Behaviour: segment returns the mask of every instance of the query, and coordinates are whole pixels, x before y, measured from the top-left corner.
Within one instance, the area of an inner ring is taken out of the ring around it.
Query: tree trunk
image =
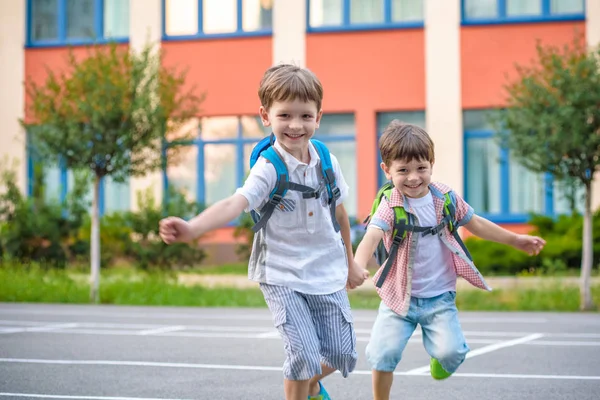
[[[100,239],[99,235],[100,231],[99,214],[99,192],[100,178],[96,176],[94,179],[94,190],[92,204],[91,235],[91,269],[90,292],[90,301],[97,304],[100,300],[99,295],[100,267]]]
[[[591,290],[591,271],[593,263],[593,242],[591,202],[591,183],[586,183],[585,206],[583,226],[583,237],[582,258],[580,288],[580,309],[583,311],[588,311],[594,309],[594,305],[592,301]]]

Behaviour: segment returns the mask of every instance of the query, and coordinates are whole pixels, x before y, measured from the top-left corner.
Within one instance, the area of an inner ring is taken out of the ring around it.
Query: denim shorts
[[[451,373],[455,372],[465,359],[469,349],[466,343],[458,318],[458,313],[455,303],[456,292],[450,291],[431,298],[421,298],[411,297],[409,310],[406,316],[399,316],[381,301],[376,320],[372,329],[371,337],[366,349],[366,356],[373,370],[387,372],[393,372],[400,361],[406,344],[416,328],[417,324],[421,325],[424,346],[428,354],[439,361],[442,366],[446,371]]]

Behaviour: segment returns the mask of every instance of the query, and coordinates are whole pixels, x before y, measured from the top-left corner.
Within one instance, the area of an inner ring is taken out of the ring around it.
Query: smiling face
[[[322,115],[322,111],[317,108],[317,104],[313,101],[303,101],[299,99],[293,100],[275,101],[270,108],[260,107],[259,112],[264,126],[271,128],[279,144],[289,153],[301,162],[309,163],[309,157],[308,146],[309,140],[314,134],[319,125]]]
[[[433,163],[426,160],[421,160],[413,159],[409,162],[405,160],[395,160],[390,163],[389,167],[384,163],[380,164],[388,180],[391,180],[396,188],[406,196],[412,198],[420,198],[426,195],[429,191],[428,186],[431,181]]]

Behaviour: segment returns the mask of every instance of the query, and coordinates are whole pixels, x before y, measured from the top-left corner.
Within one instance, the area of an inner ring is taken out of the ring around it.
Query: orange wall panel
[[[324,112],[353,111],[359,109],[382,110],[421,110],[425,108],[425,78],[424,33],[423,29],[307,34],[307,66],[318,75],[324,85]]]
[[[539,39],[542,45],[562,45],[570,42],[576,33],[585,34],[585,22],[569,22],[559,23],[550,23],[492,25],[478,26],[467,26],[461,28],[461,67],[462,105],[463,109],[474,108],[484,108],[504,105],[506,96],[503,86],[516,77],[515,64],[527,65],[537,58],[536,44]]]
[[[189,41],[173,41],[161,42],[165,53],[164,65],[187,70],[187,86],[195,85],[199,94],[206,93],[206,99],[201,105],[201,114],[213,116],[220,115],[257,115],[260,104],[257,93],[260,80],[264,72],[272,64],[272,38],[244,38]]]
[[[43,84],[47,77],[47,68],[57,74],[66,70],[68,64],[67,60],[70,48],[66,47],[58,47],[56,48],[34,48],[25,50],[25,82],[34,82],[37,84]],[[76,59],[80,60],[85,58],[90,48],[81,46],[71,48]],[[28,113],[28,108],[30,101],[26,96],[25,102],[26,118],[29,118]],[[120,45],[118,46],[127,48],[129,45]]]

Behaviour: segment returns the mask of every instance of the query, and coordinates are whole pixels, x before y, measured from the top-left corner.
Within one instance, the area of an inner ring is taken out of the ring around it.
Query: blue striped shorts
[[[311,295],[297,292],[287,287],[264,284],[259,284],[266,302],[272,314],[274,323],[283,340],[286,356],[283,368],[284,378],[288,380],[307,380],[322,372],[321,363],[337,370],[345,377],[354,369],[357,361],[356,340],[352,315],[346,289],[331,294],[323,295]]]

